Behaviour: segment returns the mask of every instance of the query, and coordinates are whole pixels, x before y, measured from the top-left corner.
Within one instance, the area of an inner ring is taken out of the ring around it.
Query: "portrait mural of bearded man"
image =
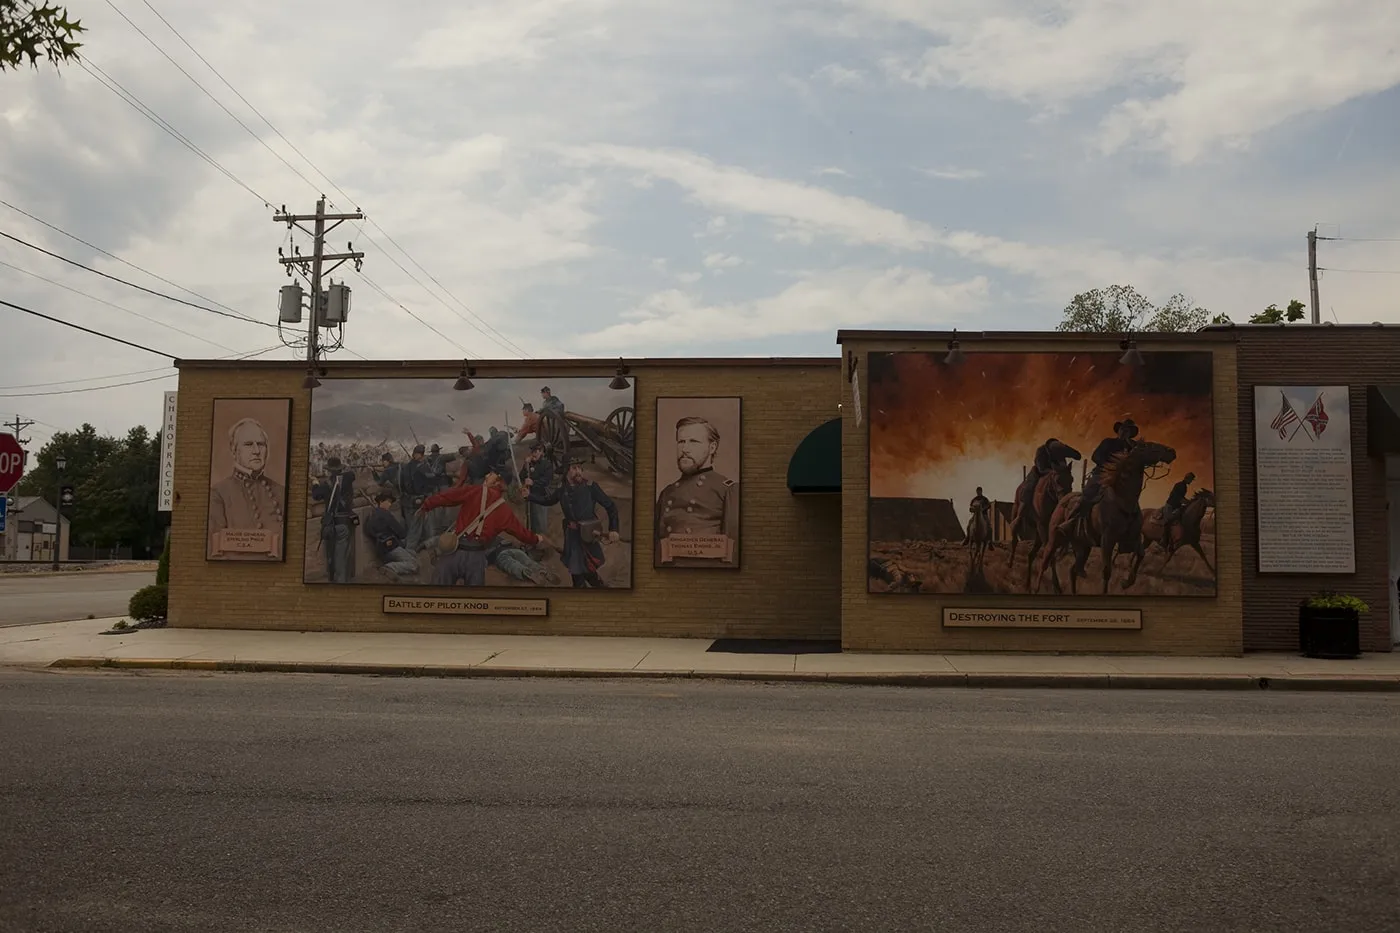
[[[661,568],[683,567],[696,568],[737,569],[740,564],[741,399],[736,397],[661,397],[657,401],[655,537],[654,566]]]
[[[210,471],[206,559],[226,561],[280,561],[285,558],[286,498],[291,398],[222,398],[213,400]]]
[[[884,593],[1194,596],[1216,595],[1213,360],[1210,352],[1149,350],[1135,364],[1114,352],[967,352],[961,362],[949,363],[941,352],[876,352],[867,361],[869,426],[868,591]]]
[[[497,378],[473,375],[468,388],[457,388],[456,378],[326,378],[312,392],[310,440],[311,458],[303,578],[308,584],[620,589],[631,588],[635,380],[556,375],[546,376]]]

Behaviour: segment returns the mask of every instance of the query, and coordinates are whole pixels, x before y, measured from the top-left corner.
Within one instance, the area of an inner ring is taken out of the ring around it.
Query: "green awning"
[[[787,484],[792,494],[839,494],[841,490],[841,469],[842,435],[841,418],[835,418],[812,430],[797,447],[790,460],[787,477]]]
[[[1400,387],[1371,385],[1367,390],[1368,415],[1367,422],[1369,452],[1374,455],[1400,454]]]

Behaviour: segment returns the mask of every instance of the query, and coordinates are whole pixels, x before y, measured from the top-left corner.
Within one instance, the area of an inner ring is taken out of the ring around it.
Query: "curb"
[[[638,670],[634,669],[489,667],[480,665],[417,665],[350,662],[237,661],[204,659],[69,657],[50,662],[48,668],[77,669],[160,670],[259,673],[304,673],[399,677],[631,679],[660,680],[685,679],[780,683],[821,683],[850,685],[1003,689],[1257,690],[1368,692],[1400,692],[1400,676],[1368,675],[1319,676],[1315,675],[1269,676],[1246,674],[1102,674],[1023,672],[987,673],[931,672],[860,673],[856,672],[785,672],[694,670]]]

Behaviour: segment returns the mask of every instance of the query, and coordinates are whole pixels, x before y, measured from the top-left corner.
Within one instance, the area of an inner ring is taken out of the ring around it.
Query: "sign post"
[[[12,490],[23,474],[25,457],[25,453],[14,434],[0,434],[0,495],[4,495]]]

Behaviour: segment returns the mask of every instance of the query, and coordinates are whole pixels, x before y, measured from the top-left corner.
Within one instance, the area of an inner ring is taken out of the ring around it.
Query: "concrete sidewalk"
[[[394,676],[561,676],[734,679],[936,686],[1364,690],[1400,691],[1400,653],[1366,655],[1356,660],[1326,661],[1285,654],[1251,655],[1239,658],[977,654],[932,655],[841,653],[811,654],[742,654],[709,652],[710,639],[294,632],[200,629],[153,629],[103,636],[116,619],[26,625],[0,629],[0,665],[72,668],[135,668],[213,671],[268,671],[376,674]]]

